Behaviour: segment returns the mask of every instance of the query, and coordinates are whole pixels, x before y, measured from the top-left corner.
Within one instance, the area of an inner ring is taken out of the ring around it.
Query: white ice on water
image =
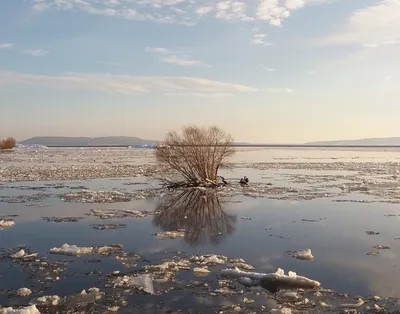
[[[39,310],[37,309],[35,305],[31,305],[20,309],[14,309],[11,307],[0,309],[0,314],[40,314]]]
[[[133,287],[146,292],[153,295],[154,293],[154,288],[152,280],[149,274],[143,274],[145,275],[135,276],[126,276],[117,278],[114,282],[114,287]]]
[[[21,288],[17,290],[17,294],[18,296],[22,296],[23,297],[28,296],[32,294],[32,291],[30,289],[26,288]]]
[[[4,228],[9,228],[14,226],[15,224],[15,222],[11,220],[0,220],[0,230]]]
[[[160,232],[156,233],[156,237],[160,239],[171,239],[184,238],[185,234],[184,232],[178,231],[168,231],[164,232]]]
[[[221,275],[228,277],[239,278],[243,277],[252,279],[257,280],[270,280],[276,282],[280,282],[284,284],[293,284],[304,285],[304,286],[317,288],[320,287],[320,282],[312,280],[306,277],[299,276],[294,272],[289,271],[288,275],[285,275],[283,270],[279,268],[275,273],[265,274],[261,273],[249,272],[242,271],[237,268],[232,269],[227,269],[222,271]]]
[[[59,248],[53,247],[55,248],[50,249],[50,253],[54,254],[67,255],[73,256],[80,255],[85,255],[92,254],[93,250],[93,247],[79,247],[75,245],[70,245],[66,243]]]
[[[314,258],[310,249],[308,249],[306,250],[297,252],[294,256],[296,258],[302,260],[313,260]]]
[[[22,248],[21,250],[14,254],[9,257],[16,259],[17,259],[21,258],[25,256],[25,252]]]

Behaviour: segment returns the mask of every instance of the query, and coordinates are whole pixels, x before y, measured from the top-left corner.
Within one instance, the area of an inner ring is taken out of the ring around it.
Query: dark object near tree
[[[235,153],[235,149],[232,146],[233,142],[233,138],[228,134],[216,126],[205,128],[194,126],[183,127],[182,133],[170,132],[166,135],[163,145],[159,145],[156,149],[155,156],[159,164],[171,168],[180,174],[188,185],[193,186],[205,185],[218,186],[217,179],[219,169],[227,159]]]
[[[14,139],[15,138],[9,137],[5,140],[1,140],[0,143],[0,150],[4,150],[13,149],[16,145],[16,140]]]
[[[245,176],[242,178],[241,178],[239,183],[242,185],[248,185],[249,179]]]

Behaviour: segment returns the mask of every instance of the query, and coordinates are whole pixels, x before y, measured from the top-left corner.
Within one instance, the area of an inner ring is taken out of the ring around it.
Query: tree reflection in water
[[[215,191],[207,189],[193,188],[187,189],[180,193],[174,192],[169,193],[160,198],[156,208],[157,213],[153,220],[153,224],[165,231],[175,231],[181,229],[186,230],[184,241],[192,246],[210,244],[217,245],[224,241],[228,235],[232,234],[235,230],[236,216],[228,215],[222,208]]]

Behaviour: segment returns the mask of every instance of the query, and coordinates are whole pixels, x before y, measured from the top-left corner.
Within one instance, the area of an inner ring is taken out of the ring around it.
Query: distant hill
[[[342,146],[357,145],[364,146],[362,145],[369,146],[400,146],[400,137],[392,137],[390,138],[370,138],[355,140],[330,141],[324,141],[307,143],[304,145],[329,145]]]
[[[27,145],[35,145],[33,144],[44,145],[50,147],[54,146],[63,147],[81,147],[90,146],[94,147],[99,146],[127,146],[151,144],[155,144],[159,142],[154,140],[148,140],[135,137],[111,136],[109,137],[98,137],[94,138],[86,137],[35,137],[27,139],[23,141],[19,141],[20,144]]]

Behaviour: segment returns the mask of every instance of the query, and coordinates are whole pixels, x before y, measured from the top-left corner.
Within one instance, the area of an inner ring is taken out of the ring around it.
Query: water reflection
[[[170,231],[182,229],[187,231],[184,238],[185,242],[192,246],[210,244],[217,245],[224,241],[227,237],[235,231],[236,220],[236,216],[229,215],[223,209],[216,194],[212,191],[194,188],[188,189],[180,193],[169,193],[160,199],[155,210],[159,212],[153,219],[153,224],[165,231]]]

